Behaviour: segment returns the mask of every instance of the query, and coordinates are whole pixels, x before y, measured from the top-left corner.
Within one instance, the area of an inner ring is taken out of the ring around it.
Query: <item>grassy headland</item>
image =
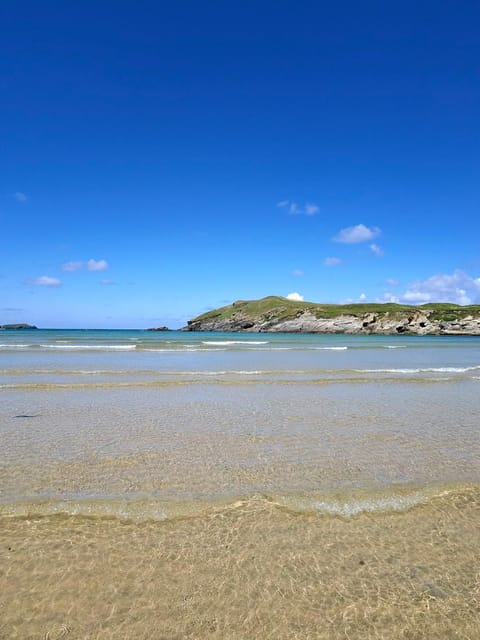
[[[430,303],[422,305],[407,305],[392,303],[327,304],[292,300],[278,296],[269,296],[258,300],[239,300],[229,305],[206,312],[189,321],[187,329],[199,331],[268,331],[346,333],[419,333],[423,334],[450,333],[480,334],[480,305],[461,306],[449,303]]]

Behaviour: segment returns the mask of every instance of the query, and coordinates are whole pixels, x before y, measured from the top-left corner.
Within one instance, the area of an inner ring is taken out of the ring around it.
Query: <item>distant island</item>
[[[39,328],[37,326],[21,323],[17,324],[10,324],[0,325],[0,330],[26,330],[24,329],[32,330],[36,330]]]
[[[207,312],[189,321],[182,331],[271,332],[357,334],[373,334],[394,335],[401,334],[424,335],[480,335],[480,305],[461,306],[448,303],[430,303],[418,306],[389,303],[368,303],[339,305],[294,301],[278,296],[269,296],[261,299],[248,301],[239,300],[230,305]]]
[[[150,331],[170,331],[170,329],[166,326],[162,326],[160,327],[156,327],[148,328],[145,330]]]

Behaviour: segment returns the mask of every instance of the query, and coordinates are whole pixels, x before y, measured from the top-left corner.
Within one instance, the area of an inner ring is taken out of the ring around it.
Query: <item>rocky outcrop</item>
[[[31,330],[35,330],[39,329],[36,326],[22,323],[18,324],[10,324],[0,325],[0,330],[24,330],[26,329]]]
[[[150,331],[169,331],[170,329],[166,326],[162,326],[160,327],[156,327],[148,328],[145,330]]]
[[[368,313],[356,315],[349,314],[339,315],[333,318],[321,318],[308,309],[298,311],[294,318],[278,319],[274,314],[269,319],[268,315],[254,317],[238,312],[228,318],[212,315],[207,318],[200,318],[189,321],[184,330],[191,331],[260,332],[361,334],[377,334],[390,335],[394,334],[429,335],[480,335],[480,317],[468,316],[462,319],[448,320],[441,320],[430,318],[434,313],[430,310],[415,310],[403,315],[387,313],[382,314]]]

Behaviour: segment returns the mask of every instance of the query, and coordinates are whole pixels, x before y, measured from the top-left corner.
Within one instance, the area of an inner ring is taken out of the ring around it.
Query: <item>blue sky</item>
[[[319,302],[391,300],[416,303],[443,300],[461,303],[480,302],[479,142],[480,122],[480,8],[477,2],[240,2],[89,2],[6,2],[0,4],[1,162],[0,171],[0,323],[23,321],[46,327],[143,327],[161,324],[177,327],[204,310],[242,299],[294,294]]]

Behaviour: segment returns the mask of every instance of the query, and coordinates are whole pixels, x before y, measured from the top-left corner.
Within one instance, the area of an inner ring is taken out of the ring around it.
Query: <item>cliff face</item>
[[[459,335],[480,335],[480,309],[442,305],[430,305],[423,307],[392,305],[322,305],[311,303],[292,303],[285,299],[272,297],[258,301],[240,301],[222,309],[215,310],[191,320],[183,330],[192,331],[323,333],[370,334]],[[272,300],[271,306],[264,303],[268,300]]]

